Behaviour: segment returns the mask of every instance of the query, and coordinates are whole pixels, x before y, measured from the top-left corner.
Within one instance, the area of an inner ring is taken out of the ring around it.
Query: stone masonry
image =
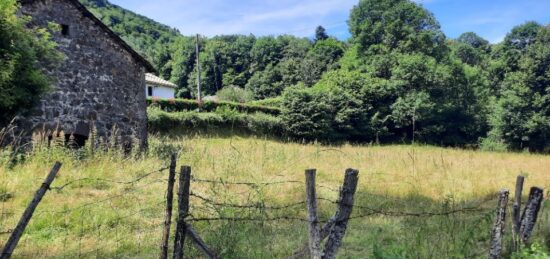
[[[50,23],[58,24],[60,29],[52,34],[53,40],[58,44],[58,48],[65,56],[60,65],[53,69],[45,69],[54,81],[53,90],[44,97],[31,115],[21,120],[27,132],[46,132],[46,134],[55,134],[62,131],[66,135],[73,135],[88,139],[91,129],[95,128],[97,136],[96,141],[114,139],[120,144],[126,146],[136,142],[142,147],[147,146],[147,122],[145,88],[145,72],[153,71],[152,66],[134,51],[122,40],[96,18],[81,4],[76,0],[21,0],[21,14],[33,17],[30,26],[46,27]],[[111,136],[114,131],[117,136]]]

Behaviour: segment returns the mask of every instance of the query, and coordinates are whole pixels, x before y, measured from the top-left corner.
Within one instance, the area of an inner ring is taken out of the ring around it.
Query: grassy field
[[[154,172],[168,164],[168,154],[173,150],[179,150],[178,165],[191,165],[194,178],[213,180],[224,183],[192,182],[191,215],[195,218],[242,218],[265,219],[252,221],[195,221],[191,222],[207,243],[225,258],[281,258],[289,255],[307,241],[307,224],[301,220],[279,218],[306,218],[304,191],[304,169],[316,167],[320,197],[334,202],[346,168],[357,168],[360,173],[354,211],[339,258],[467,258],[486,257],[497,192],[503,187],[512,190],[518,173],[526,174],[525,197],[530,186],[550,187],[550,156],[521,153],[495,153],[424,146],[333,146],[292,144],[254,138],[170,138],[152,137],[150,154],[129,157],[113,151],[91,153],[85,150],[73,153],[60,149],[37,149],[23,161],[13,166],[4,163],[0,168],[0,232],[13,228],[22,212],[56,159],[64,164],[53,186],[61,189],[52,188],[41,203],[16,251],[15,258],[38,257],[69,258],[154,258],[158,255],[164,211],[167,172]],[[550,213],[544,207],[533,238],[545,252],[550,249]],[[335,205],[322,199],[319,203],[321,219],[326,220],[334,213]],[[255,187],[233,184],[235,182],[267,183],[272,182],[286,182]],[[188,244],[186,252],[195,258],[201,254]],[[220,206],[221,203],[259,206],[243,208]],[[8,235],[0,234],[0,243],[4,243]],[[217,205],[205,201],[199,197],[215,200]],[[443,216],[436,214],[450,211],[459,211]],[[297,204],[283,209],[269,208]],[[506,234],[509,242],[510,228],[507,224]]]

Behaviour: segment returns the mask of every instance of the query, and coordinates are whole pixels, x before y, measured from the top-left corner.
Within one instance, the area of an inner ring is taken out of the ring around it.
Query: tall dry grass
[[[40,205],[17,251],[18,257],[99,257],[148,258],[157,256],[163,218],[166,173],[155,173],[138,182],[126,184],[98,180],[98,178],[121,182],[130,181],[167,165],[170,152],[179,151],[178,165],[190,165],[195,178],[222,180],[226,182],[254,182],[303,181],[305,168],[318,169],[318,183],[329,188],[319,188],[319,196],[335,201],[345,168],[359,168],[360,176],[356,204],[367,208],[355,208],[354,216],[372,213],[368,208],[389,212],[428,213],[473,206],[484,209],[474,213],[464,213],[443,217],[399,217],[377,214],[352,221],[341,252],[342,258],[361,258],[368,255],[382,257],[444,258],[482,255],[487,242],[494,204],[486,201],[502,188],[513,188],[515,177],[520,173],[526,175],[526,186],[550,187],[550,157],[523,153],[495,153],[424,146],[329,146],[310,144],[283,143],[255,138],[171,138],[153,137],[149,154],[127,154],[113,150],[91,152],[85,151],[68,151],[61,148],[37,148],[13,167],[5,163],[0,168],[0,204],[0,232],[13,228],[22,211],[54,162],[58,160],[64,164],[53,186],[60,186],[80,179],[62,190],[49,192]],[[196,222],[196,226],[208,243],[226,258],[267,258],[287,256],[307,239],[306,225],[300,221],[223,222]],[[212,184],[192,182],[192,192],[225,203],[283,205],[304,200],[304,185],[293,183],[279,184],[256,188],[226,184]],[[305,208],[297,207],[282,211],[243,210],[210,206],[192,198],[191,213],[197,217],[273,217],[288,215],[305,218]],[[548,212],[542,212],[536,241],[549,248]],[[334,204],[320,202],[320,216],[326,220],[334,211]],[[186,251],[197,257],[198,252],[189,246]],[[8,238],[0,234],[0,244]]]

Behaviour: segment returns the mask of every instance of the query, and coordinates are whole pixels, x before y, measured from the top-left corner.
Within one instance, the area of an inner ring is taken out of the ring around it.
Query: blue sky
[[[323,25],[330,35],[343,39],[349,37],[346,21],[350,10],[359,0],[264,0],[260,1],[248,0],[156,0],[152,1],[120,0],[111,0],[112,3],[146,16],[165,24],[179,29],[184,35],[192,35],[196,33],[208,36],[223,34],[244,34],[267,35],[290,34],[307,37],[312,37],[316,25]],[[473,31],[494,43],[501,41],[509,30],[516,25],[532,20],[545,24],[550,23],[550,0],[415,0],[433,13],[441,24],[443,30],[449,38],[455,38],[464,32]]]

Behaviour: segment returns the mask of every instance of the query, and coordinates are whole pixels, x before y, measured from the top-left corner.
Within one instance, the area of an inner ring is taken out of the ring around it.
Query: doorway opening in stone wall
[[[79,149],[85,146],[87,139],[88,141],[88,136],[84,135],[76,134],[65,134],[65,146],[72,149]]]

